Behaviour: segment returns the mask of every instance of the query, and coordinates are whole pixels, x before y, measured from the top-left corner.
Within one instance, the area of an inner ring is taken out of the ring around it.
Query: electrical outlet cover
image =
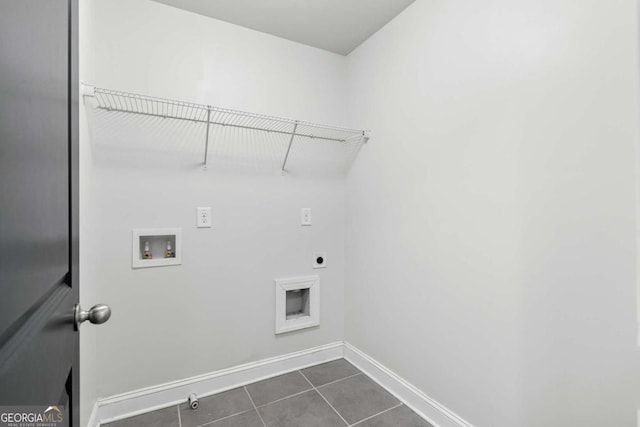
[[[302,208],[301,211],[301,225],[306,226],[311,226],[312,222],[311,221],[311,208]]]
[[[327,262],[326,253],[322,252],[318,252],[313,254],[313,267],[314,269],[325,268],[327,267]]]
[[[211,213],[211,207],[197,207],[197,228],[209,228],[212,226]]]

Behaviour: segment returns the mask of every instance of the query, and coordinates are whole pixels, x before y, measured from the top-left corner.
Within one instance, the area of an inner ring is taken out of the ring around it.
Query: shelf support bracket
[[[90,85],[86,84],[83,82],[81,82],[81,91],[80,91],[82,96],[86,96],[95,97],[95,86]]]
[[[292,132],[288,147],[283,163],[282,162],[281,172],[284,172],[286,163],[289,156],[293,141],[296,135],[296,131],[298,126],[299,121],[296,121]]]
[[[207,165],[208,148],[209,140],[210,117],[211,113],[211,106],[207,106],[207,114],[206,135],[205,143],[204,158],[204,166],[206,169]]]

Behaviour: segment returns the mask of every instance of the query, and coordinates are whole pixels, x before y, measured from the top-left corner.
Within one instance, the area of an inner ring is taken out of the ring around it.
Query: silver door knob
[[[78,330],[80,324],[87,320],[88,320],[93,324],[101,324],[106,322],[110,318],[111,314],[111,308],[107,305],[101,304],[95,305],[87,311],[83,311],[80,304],[76,304],[74,310],[74,325],[76,330]]]

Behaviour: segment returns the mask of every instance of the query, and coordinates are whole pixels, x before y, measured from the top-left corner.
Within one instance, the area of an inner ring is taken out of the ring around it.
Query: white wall
[[[147,1],[94,0],[92,71],[81,76],[99,86],[322,122],[373,128],[373,137],[356,161],[345,190],[339,177],[269,174],[263,170],[203,171],[194,165],[201,139],[184,140],[189,155],[140,150],[122,137],[129,124],[94,116],[90,164],[84,166],[84,208],[83,237],[96,262],[97,296],[83,284],[83,303],[108,302],[115,312],[109,323],[97,328],[97,367],[83,361],[83,372],[97,370],[97,379],[84,378],[102,397],[345,338],[477,426],[634,426],[640,374],[635,347],[635,144],[637,137],[637,7],[632,0],[608,2],[563,0],[538,2],[434,0],[416,2],[346,59],[338,56]],[[273,277],[311,274],[308,254],[315,250],[327,250],[331,265],[322,273],[322,327],[277,338],[273,334]],[[130,270],[130,228],[183,226],[185,262],[181,267]],[[195,206],[213,206],[214,228],[195,230]],[[299,227],[299,207],[313,207],[314,227]],[[182,130],[161,127],[149,138],[163,141]],[[92,274],[90,263],[84,261],[83,281]],[[93,401],[91,387],[83,388],[87,401]],[[92,344],[83,331],[84,349]]]
[[[142,120],[149,131],[136,134],[145,141],[123,141],[128,124],[105,113],[92,116],[95,234],[99,301],[112,305],[112,320],[98,328],[98,396],[108,396],[336,341],[343,339],[345,185],[342,177],[276,173],[278,168],[267,171],[258,168],[221,171],[212,166],[206,172],[194,162],[199,161],[204,140],[199,136],[177,138],[173,143],[186,146],[186,155],[177,150],[162,152],[153,146],[141,151],[136,143],[149,144],[181,132]],[[96,0],[94,13],[95,79],[91,82],[97,86],[339,125],[344,125],[346,63],[343,57],[144,0]],[[274,333],[274,278],[314,274],[321,274],[321,323],[320,327],[276,337]],[[183,227],[183,266],[131,270],[131,228]],[[195,229],[196,206],[212,206],[213,228]],[[324,271],[311,270],[312,251],[326,251],[331,265]],[[313,227],[300,227],[301,207],[312,207]]]
[[[81,103],[79,114],[80,125],[79,144],[79,201],[80,251],[79,255],[80,275],[80,303],[85,310],[99,302],[97,294],[96,257],[94,256],[95,216],[94,205],[95,193],[93,185],[93,163],[89,129],[86,112]],[[97,365],[96,328],[85,324],[80,330],[80,397],[81,425],[86,426],[97,398]],[[93,44],[94,0],[84,0],[79,3],[79,75],[81,80],[92,81],[94,77]]]
[[[347,206],[346,339],[476,426],[635,426],[640,373],[635,345],[635,146],[637,139],[638,17],[636,1],[594,1],[429,0],[416,2],[348,57],[354,125],[373,127],[371,143],[361,153],[348,179]]]

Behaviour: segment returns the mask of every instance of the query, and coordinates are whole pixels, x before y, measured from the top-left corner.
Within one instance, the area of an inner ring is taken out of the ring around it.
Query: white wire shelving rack
[[[83,96],[93,97],[95,101],[95,108],[102,110],[199,123],[206,125],[206,130],[203,150],[204,154],[203,163],[206,168],[211,136],[210,128],[214,126],[234,128],[289,136],[288,145],[281,164],[281,172],[285,171],[294,140],[298,138],[337,144],[360,143],[367,143],[369,139],[369,131],[330,126],[297,120],[277,117],[201,104],[144,95],[108,89],[83,84],[82,91]]]

